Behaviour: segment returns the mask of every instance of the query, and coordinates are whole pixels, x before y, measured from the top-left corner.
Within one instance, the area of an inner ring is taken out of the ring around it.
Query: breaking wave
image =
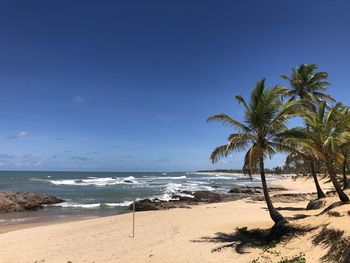
[[[99,178],[93,177],[89,177],[86,179],[71,179],[51,180],[47,180],[51,183],[55,185],[66,185],[83,186],[87,186],[91,185],[100,186],[114,185],[121,184],[138,184],[138,183],[133,176],[128,176],[130,177],[121,178],[117,177],[113,178],[114,177]]]
[[[92,208],[111,207],[121,207],[125,206],[126,207],[133,203],[131,202],[133,201],[123,201],[125,202],[117,203],[103,203],[105,202],[98,203],[94,203],[88,204],[71,202],[67,202],[51,205],[54,206],[58,206],[66,208]]]

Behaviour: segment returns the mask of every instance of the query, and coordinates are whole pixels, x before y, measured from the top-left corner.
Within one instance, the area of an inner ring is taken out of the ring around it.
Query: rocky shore
[[[55,197],[37,193],[29,192],[0,192],[0,213],[15,212],[19,212],[38,209],[43,207],[43,205],[47,205],[59,203],[64,202],[64,200]]]
[[[172,200],[166,201],[157,199],[145,199],[139,200],[135,202],[135,210],[137,211],[160,210],[164,210],[174,208],[190,208],[189,205],[197,205],[203,203],[212,203],[237,200],[245,198],[250,195],[242,193],[236,194],[221,194],[209,191],[197,191],[191,192],[187,191],[183,191],[178,194],[174,194],[171,199]],[[133,209],[133,204],[131,204],[129,209]]]
[[[209,191],[182,191],[174,194],[169,201],[166,201],[155,198],[156,199],[147,199],[137,200],[135,203],[135,210],[138,211],[161,210],[176,208],[190,208],[190,206],[195,205],[209,203],[214,203],[232,201],[248,198],[252,201],[263,201],[264,199],[263,193],[261,187],[237,187],[232,189],[227,193],[217,193]],[[273,194],[272,199],[276,202],[283,202],[287,203],[291,202],[311,200],[315,198],[314,194],[282,194]],[[278,192],[286,190],[286,189],[279,187],[271,187],[269,191]],[[128,209],[133,209],[133,204],[131,204]]]

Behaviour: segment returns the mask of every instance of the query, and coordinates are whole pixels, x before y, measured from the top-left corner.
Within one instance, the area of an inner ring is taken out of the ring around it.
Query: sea
[[[0,225],[14,224],[19,223],[31,223],[41,221],[60,221],[75,218],[84,218],[114,215],[129,212],[129,207],[135,197],[137,200],[147,198],[165,200],[170,200],[174,194],[181,194],[180,191],[192,191],[207,190],[222,193],[226,193],[234,187],[260,184],[259,177],[254,177],[252,181],[247,176],[239,174],[225,175],[218,173],[178,172],[0,172],[0,191],[21,191],[41,193],[54,196],[66,201],[62,203],[53,205],[48,205],[41,209],[33,211],[0,214]],[[276,177],[269,175],[267,180],[275,180]]]

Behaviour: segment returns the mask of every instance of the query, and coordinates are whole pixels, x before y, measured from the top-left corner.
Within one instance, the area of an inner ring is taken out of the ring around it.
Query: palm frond
[[[243,132],[249,132],[250,130],[250,128],[238,121],[223,113],[219,114],[217,114],[209,117],[207,120],[207,122],[217,121],[227,125],[233,126],[235,128]]]

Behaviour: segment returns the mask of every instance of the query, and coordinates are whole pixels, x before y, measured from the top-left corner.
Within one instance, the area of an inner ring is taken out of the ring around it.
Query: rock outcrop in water
[[[219,193],[208,191],[182,191],[178,193],[174,193],[169,201],[166,201],[155,198],[156,199],[145,199],[139,200],[135,202],[135,211],[161,210],[176,208],[190,208],[190,205],[195,205],[199,204],[212,203],[240,200],[245,198],[249,198],[253,201],[264,201],[264,197],[262,193],[262,188],[258,186],[240,186],[231,189],[227,194],[223,193]],[[298,194],[294,195],[288,194],[278,194],[272,196],[272,200],[277,200],[281,202],[289,202],[296,199],[301,200],[310,200],[313,196],[310,194]],[[286,189],[279,187],[269,187],[275,192],[286,190]],[[133,210],[133,203],[128,207]]]
[[[139,200],[135,202],[135,211],[162,210],[176,208],[190,208],[189,205],[195,205],[203,203],[215,203],[219,202],[232,201],[242,199],[248,197],[249,195],[244,193],[228,194],[222,194],[209,191],[182,191],[177,194],[173,194],[171,200],[167,201],[156,199],[145,199]],[[133,209],[133,204],[131,204],[129,209]]]
[[[40,208],[44,205],[54,204],[64,202],[64,200],[51,196],[47,196],[47,195],[30,192],[0,192],[0,213],[13,212],[20,212],[28,210],[32,210]]]

